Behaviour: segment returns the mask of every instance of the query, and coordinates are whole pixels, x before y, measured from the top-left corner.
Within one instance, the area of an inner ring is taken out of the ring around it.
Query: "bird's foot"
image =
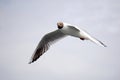
[[[81,40],[85,40],[85,38],[80,38]]]

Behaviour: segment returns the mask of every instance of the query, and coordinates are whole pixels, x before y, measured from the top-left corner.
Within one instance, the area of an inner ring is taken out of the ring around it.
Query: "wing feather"
[[[76,27],[69,25],[69,29],[70,28],[78,32],[80,32],[80,31],[77,27],[76,25]]]
[[[55,31],[49,33],[44,36],[43,37],[39,43],[36,49],[31,58],[31,62],[30,60],[29,64],[35,61],[43,54],[49,49],[50,45],[59,39],[65,37],[66,35],[59,30],[55,30]]]

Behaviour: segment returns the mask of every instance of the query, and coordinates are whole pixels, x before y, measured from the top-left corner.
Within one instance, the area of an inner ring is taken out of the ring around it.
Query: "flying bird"
[[[66,23],[62,22],[58,22],[57,25],[58,29],[52,32],[48,33],[45,35],[43,37],[39,43],[35,51],[32,56],[30,61],[29,64],[34,62],[35,61],[48,50],[51,44],[64,37],[68,36],[72,36],[78,38],[80,38],[82,40],[89,40],[101,46],[106,47],[106,45],[102,43],[102,42],[91,36],[85,31],[83,29],[79,28],[76,26]]]

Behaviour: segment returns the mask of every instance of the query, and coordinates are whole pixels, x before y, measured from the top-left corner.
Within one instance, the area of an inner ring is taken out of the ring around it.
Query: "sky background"
[[[0,0],[0,57],[0,80],[120,80],[120,0]],[[100,40],[108,46],[105,48],[97,45],[89,41],[82,41],[79,39],[72,37],[67,37],[59,41],[50,47],[50,48],[42,57],[32,64],[28,64],[29,61],[37,45],[43,36],[47,33],[53,31],[57,29],[56,23],[61,21],[76,25],[84,29],[93,36]]]

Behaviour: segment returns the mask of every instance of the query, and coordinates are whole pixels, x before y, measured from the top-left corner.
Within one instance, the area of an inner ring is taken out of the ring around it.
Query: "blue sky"
[[[119,77],[120,71],[120,42],[119,44],[120,39],[119,34],[120,36],[120,1],[118,0],[65,0],[9,0],[0,0],[0,37],[1,35],[0,42],[0,49],[1,47],[0,54],[0,79],[3,80],[120,80],[120,75]],[[84,29],[89,33],[106,44],[108,47],[106,48],[99,46],[88,41],[82,41],[76,38],[71,37],[67,37],[63,39],[51,46],[49,50],[39,59],[33,64],[28,64],[29,60],[41,38],[47,33],[57,29],[56,22],[61,21],[76,25]]]

